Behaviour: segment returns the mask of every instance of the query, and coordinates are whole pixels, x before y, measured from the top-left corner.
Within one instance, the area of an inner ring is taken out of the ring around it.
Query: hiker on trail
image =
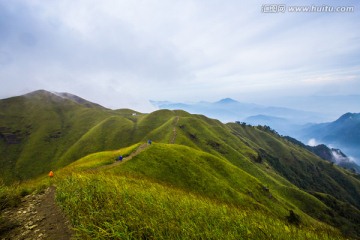
[[[51,179],[54,175],[53,171],[50,171],[48,175]]]
[[[152,143],[152,141],[150,140],[148,140],[148,144],[151,145]]]
[[[121,161],[123,160],[123,156],[121,156],[123,155],[119,156],[118,160]]]

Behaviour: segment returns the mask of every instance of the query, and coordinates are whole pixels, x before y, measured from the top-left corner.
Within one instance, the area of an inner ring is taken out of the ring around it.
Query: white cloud
[[[349,158],[342,156],[336,149],[332,149],[332,155],[334,159],[337,162],[335,163],[348,162],[349,160]]]
[[[311,138],[311,140],[310,138],[307,144],[308,145],[313,147],[318,145],[318,143],[315,138]]]
[[[351,156],[348,156],[348,159],[352,162],[353,162],[357,163],[357,159]]]
[[[55,91],[65,90],[84,97],[90,92],[97,92],[95,101],[112,101],[103,105],[123,107],[135,107],[135,105],[119,106],[133,102],[145,102],[149,99],[159,99],[187,101],[210,100],[214,97],[257,96],[264,98],[271,96],[289,94],[306,95],[325,91],[329,94],[336,94],[340,89],[342,94],[358,93],[360,85],[360,66],[358,60],[360,56],[360,31],[357,26],[359,12],[348,14],[296,14],[292,13],[276,14],[261,13],[262,1],[249,2],[231,1],[167,1],[163,0],[145,1],[120,1],[110,0],[99,2],[94,0],[88,1],[20,1],[0,1],[0,80],[4,86],[0,89],[0,97],[5,97],[40,88],[50,88]],[[127,91],[127,99],[137,99],[125,103],[109,98],[105,95],[115,95]]]

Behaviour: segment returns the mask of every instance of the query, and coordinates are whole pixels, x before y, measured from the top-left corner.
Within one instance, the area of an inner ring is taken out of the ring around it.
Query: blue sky
[[[131,108],[145,112],[153,110],[148,99],[187,102],[206,100],[211,102],[228,96],[241,101],[268,104],[285,105],[288,97],[300,100],[312,96],[360,95],[360,1],[279,1],[269,2],[289,6],[353,6],[355,11],[347,13],[323,12],[305,12],[262,13],[262,5],[270,3],[266,0],[258,1],[217,0],[144,0],[130,1],[114,0],[94,1],[88,0],[70,1],[12,1],[0,0],[0,99],[40,89],[61,92],[69,92],[111,108]],[[286,106],[296,108],[296,100]]]

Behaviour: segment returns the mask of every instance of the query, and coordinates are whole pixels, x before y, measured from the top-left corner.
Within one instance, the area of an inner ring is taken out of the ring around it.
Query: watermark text
[[[261,12],[264,13],[287,13],[285,12],[294,13],[351,13],[355,11],[355,7],[353,6],[342,6],[320,5],[314,5],[294,6],[290,6],[283,4],[265,4],[261,6]]]

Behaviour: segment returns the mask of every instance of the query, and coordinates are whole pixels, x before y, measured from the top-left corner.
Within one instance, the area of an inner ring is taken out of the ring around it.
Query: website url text
[[[265,4],[261,6],[261,11],[264,13],[283,13],[287,12],[292,13],[351,13],[355,11],[355,7],[353,6],[339,6],[321,5],[317,5],[295,6],[288,6],[284,4]]]

